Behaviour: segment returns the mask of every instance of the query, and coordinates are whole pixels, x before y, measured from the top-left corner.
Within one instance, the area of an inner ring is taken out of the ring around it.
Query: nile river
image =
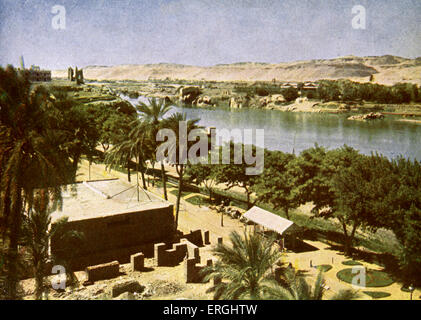
[[[199,124],[206,127],[214,127],[218,129],[264,129],[265,145],[266,149],[298,153],[317,144],[330,149],[340,147],[345,144],[354,148],[365,154],[377,152],[391,158],[401,155],[407,158],[421,160],[421,150],[420,146],[421,136],[421,125],[412,123],[395,121],[393,116],[386,116],[385,120],[367,122],[347,120],[347,115],[326,114],[318,113],[302,113],[284,112],[273,110],[212,108],[199,108],[175,107],[171,112],[184,112],[188,119],[200,119]],[[126,99],[135,104],[137,99]]]

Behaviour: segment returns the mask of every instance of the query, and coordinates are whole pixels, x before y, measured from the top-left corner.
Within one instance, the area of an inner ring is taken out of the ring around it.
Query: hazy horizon
[[[330,58],[323,59],[323,58],[319,59],[297,60],[286,61],[272,62],[250,61],[241,61],[229,63],[218,63],[210,65],[198,65],[181,63],[167,62],[142,63],[137,63],[121,64],[121,63],[106,65],[95,64],[80,66],[81,68],[102,67],[110,67],[131,65],[135,66],[156,65],[175,65],[197,67],[211,67],[216,66],[231,65],[247,63],[254,64],[274,64],[291,63],[303,61],[320,60],[333,60],[353,56],[349,55],[347,56],[341,56]],[[406,59],[414,59],[421,58],[421,56],[417,57],[407,57],[384,54],[385,55],[373,56],[354,56],[360,58],[378,57],[391,56]],[[69,65],[72,66],[74,65]],[[25,66],[28,67],[30,66]]]
[[[0,65],[12,64],[18,67],[20,55],[24,56],[26,68],[33,64],[49,69],[64,69],[71,65],[80,67],[93,66],[136,65],[166,63],[199,66],[209,66],[244,62],[275,63],[309,60],[328,59],[352,55],[361,57],[390,55],[408,58],[421,57],[421,0],[385,0],[380,2],[372,0],[323,0],[282,1],[270,0],[137,0],[97,0],[93,1],[67,0],[0,0],[0,38],[3,44],[0,48]],[[367,10],[366,30],[352,28],[351,22],[354,16],[352,9],[354,5],[363,5]],[[63,5],[66,10],[66,29],[56,31],[51,24],[54,15],[51,10],[54,5]]]

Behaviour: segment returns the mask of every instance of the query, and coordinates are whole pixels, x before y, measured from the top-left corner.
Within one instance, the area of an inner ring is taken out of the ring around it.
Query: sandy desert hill
[[[411,59],[388,55],[376,57],[361,57],[349,56],[326,60],[318,60],[300,61],[275,64],[246,62],[240,63],[219,65],[204,67],[163,63],[159,64],[137,65],[97,66],[89,66],[84,68],[84,75],[86,79],[107,80],[150,80],[155,79],[159,80],[170,79],[200,80],[217,81],[270,81],[274,79],[278,81],[314,81],[322,79],[336,79],[345,78],[357,81],[367,81],[373,74],[375,82],[389,85],[399,82],[409,82],[421,84],[421,58]],[[67,70],[55,70],[52,75],[58,78],[67,78]]]

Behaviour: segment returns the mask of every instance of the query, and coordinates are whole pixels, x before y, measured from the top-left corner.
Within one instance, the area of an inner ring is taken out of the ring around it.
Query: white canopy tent
[[[288,247],[292,247],[292,248],[296,246],[296,234],[299,230],[299,227],[289,220],[281,217],[266,210],[260,208],[256,206],[254,206],[243,215],[243,217],[252,222],[256,226],[262,227],[265,229],[278,233],[281,237],[278,243],[281,250],[286,250],[286,240],[288,240]]]
[[[269,230],[274,231],[281,235],[282,235],[295,224],[292,221],[288,220],[256,206],[254,206],[243,215],[246,219]]]

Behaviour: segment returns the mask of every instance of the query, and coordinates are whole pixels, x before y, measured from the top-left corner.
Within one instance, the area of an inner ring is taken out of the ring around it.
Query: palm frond
[[[216,277],[224,280],[211,289],[215,292],[215,298],[220,299],[261,299],[263,290],[269,278],[273,278],[272,271],[273,265],[279,260],[280,256],[279,252],[273,247],[273,242],[255,233],[245,233],[243,237],[237,232],[230,233],[230,245],[222,244],[216,246],[213,250],[213,254],[219,259],[214,265],[204,269],[205,275],[205,282]]]

